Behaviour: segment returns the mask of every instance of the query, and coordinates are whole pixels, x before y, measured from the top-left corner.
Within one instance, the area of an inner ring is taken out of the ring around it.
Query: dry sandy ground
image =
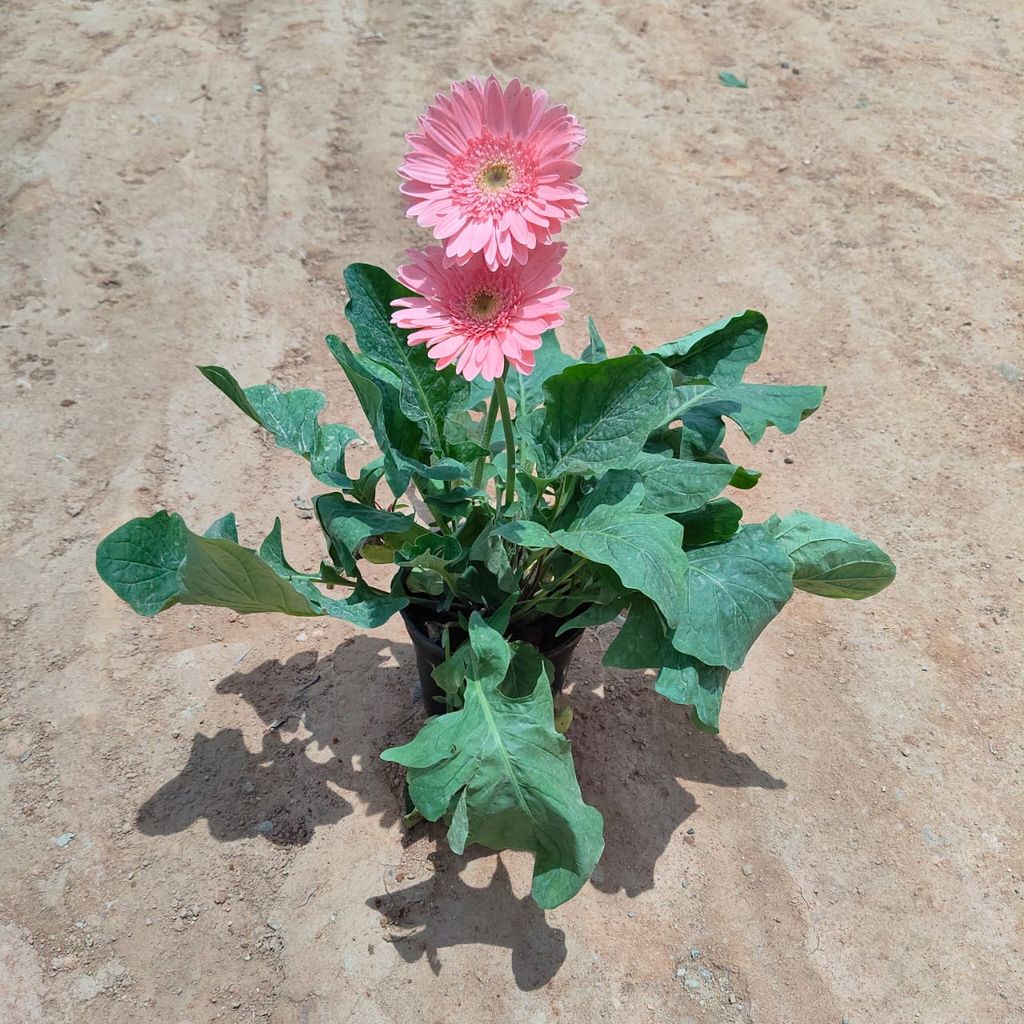
[[[1022,547],[1022,373],[1015,125],[1022,70],[1022,8],[1008,1],[532,3],[203,2],[9,0],[3,7],[2,276],[2,688],[0,711],[0,1017],[5,1023],[265,1021],[286,1024],[600,1021],[992,1024],[1024,1020],[1021,696]],[[303,462],[273,448],[193,370],[193,363],[224,363],[245,383],[322,386],[338,419],[366,427],[321,335],[344,328],[341,268],[359,259],[390,266],[422,234],[403,218],[394,172],[413,116],[451,78],[490,69],[541,84],[573,107],[589,130],[584,180],[593,204],[567,234],[575,306],[562,337],[578,351],[589,311],[615,349],[663,340],[749,305],[765,310],[773,326],[759,378],[831,385],[825,408],[794,437],[770,440],[746,461],[767,471],[761,487],[744,496],[750,518],[802,506],[845,521],[890,549],[902,575],[879,599],[851,606],[798,595],[730,684],[720,739],[694,734],[682,710],[654,696],[644,675],[601,670],[602,637],[590,637],[577,658],[573,741],[584,793],[606,817],[608,848],[593,880],[573,902],[545,916],[529,901],[527,856],[454,858],[428,829],[403,838],[397,782],[375,755],[419,724],[411,649],[398,623],[364,637],[345,625],[185,609],[142,621],[101,586],[91,567],[96,540],[124,519],[169,505],[200,525],[233,508],[250,544],[282,513],[290,545],[312,562],[319,542],[293,501],[314,492]],[[750,77],[747,91],[719,85],[724,67]]]

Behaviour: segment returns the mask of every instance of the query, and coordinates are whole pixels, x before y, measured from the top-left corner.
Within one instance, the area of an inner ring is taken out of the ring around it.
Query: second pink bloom
[[[457,372],[470,381],[478,376],[491,381],[503,374],[506,360],[520,372],[528,375],[535,366],[535,354],[544,331],[562,325],[570,288],[556,284],[566,246],[560,242],[535,249],[525,267],[515,263],[492,271],[481,253],[472,254],[462,265],[450,265],[441,246],[408,251],[411,262],[398,268],[399,281],[419,295],[393,300],[392,322],[409,331],[408,345],[426,344],[429,356],[437,361],[438,370],[455,363]]]

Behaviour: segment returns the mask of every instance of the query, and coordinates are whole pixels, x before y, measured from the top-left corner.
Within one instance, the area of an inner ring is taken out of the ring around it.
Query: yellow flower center
[[[514,177],[514,170],[509,162],[501,160],[486,163],[478,172],[476,178],[477,184],[481,190],[494,193],[503,191],[510,186]]]
[[[499,292],[483,289],[473,294],[468,300],[466,308],[469,315],[475,319],[484,321],[492,319],[501,310],[502,302]]]

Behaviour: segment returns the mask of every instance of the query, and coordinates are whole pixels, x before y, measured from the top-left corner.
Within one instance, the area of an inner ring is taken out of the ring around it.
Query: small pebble
[[[902,757],[908,757],[912,754],[909,748],[904,747],[901,751]]]
[[[688,835],[694,835],[695,833],[695,828],[691,827],[686,830]]]
[[[728,997],[728,1003],[731,1005],[735,1005],[737,1001],[737,997],[734,993],[730,993]]]
[[[691,960],[695,961],[699,959],[701,955],[701,951],[697,948],[690,948],[689,952]]]
[[[636,913],[631,911],[629,911],[627,916],[631,919],[635,919],[636,917]]]
[[[754,869],[752,864],[746,863],[742,865],[741,870],[744,876],[752,876]]]
[[[76,837],[76,833],[65,832],[54,840],[55,844],[60,848],[66,848]]]
[[[786,455],[783,460],[785,464],[794,464],[795,462],[794,457]]]
[[[696,990],[700,988],[700,981],[693,978],[689,978],[685,980],[684,984],[687,988]]]

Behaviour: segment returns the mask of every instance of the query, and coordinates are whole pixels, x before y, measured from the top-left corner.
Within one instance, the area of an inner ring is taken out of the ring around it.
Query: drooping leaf
[[[240,613],[275,612],[311,617],[321,613],[253,551],[221,537],[202,537],[189,530],[180,516],[161,511],[150,517],[131,520],[106,537],[97,548],[96,566],[101,578],[138,613],[149,617],[177,603],[228,607]]]
[[[755,639],[792,595],[792,565],[785,551],[762,524],[743,528],[726,542],[697,548],[686,552],[689,562],[685,580],[684,611],[677,624],[672,638],[673,646],[682,653],[688,654],[709,665],[738,669]]]
[[[655,691],[674,703],[684,705],[691,705],[694,723],[705,731],[715,733],[719,732],[719,715],[729,670],[722,666],[709,666],[692,657],[673,651],[667,658],[655,680]]]
[[[359,436],[348,427],[337,424],[321,425],[317,419],[325,404],[323,393],[303,388],[282,392],[272,385],[258,385],[243,389],[226,369],[216,366],[199,366],[200,372],[248,416],[273,435],[278,446],[295,452],[308,460],[313,474],[320,481],[336,487],[347,487],[352,483],[345,469],[345,448]]]
[[[737,467],[728,464],[689,462],[650,453],[640,453],[631,465],[643,480],[644,496],[640,508],[645,511],[664,513],[684,513],[699,508],[719,494],[731,482]]]
[[[785,550],[794,564],[793,582],[797,588],[820,596],[836,598],[861,599],[875,595],[895,579],[896,569],[890,557],[871,541],[866,540],[844,526],[826,521],[804,511],[796,510],[780,520],[775,518],[766,525],[776,540]]]
[[[740,507],[728,499],[720,498],[711,501],[701,508],[685,514],[673,516],[684,528],[684,536],[683,545],[685,550],[726,541],[738,531],[743,512]]]
[[[590,364],[577,364],[548,379],[544,386],[546,399],[542,417],[538,415],[535,429],[531,420],[538,474],[550,480],[568,473],[598,477],[608,469],[627,466],[641,450],[650,432],[663,422],[671,390],[668,372],[659,360],[639,353]]]
[[[600,813],[582,801],[568,742],[554,730],[552,696],[546,665],[526,644],[513,648],[475,612],[469,623],[470,655],[466,660],[465,703],[461,709],[430,719],[411,743],[384,751],[381,758],[406,766],[410,797],[427,820],[448,818],[450,840],[458,850],[474,842],[492,849],[521,849],[535,854],[532,896],[545,909],[556,907],[572,897],[587,880],[603,850],[603,823]],[[528,671],[539,671],[531,690],[527,684]],[[506,680],[518,696],[505,693]]]
[[[360,351],[366,356],[391,370],[400,380],[400,407],[403,414],[421,426],[426,446],[435,454],[444,455],[445,420],[449,414],[466,408],[469,391],[469,384],[456,373],[454,366],[438,371],[435,361],[428,356],[425,346],[408,346],[408,332],[391,323],[392,300],[415,295],[380,268],[362,264],[354,264],[345,269],[344,278],[350,298],[345,310],[346,317],[353,326]]]
[[[396,497],[402,495],[408,487],[412,474],[408,464],[399,462],[398,456],[402,455],[420,465],[428,456],[423,449],[423,433],[420,426],[402,412],[398,387],[377,364],[354,352],[336,336],[330,334],[326,339],[330,350],[344,370],[354,390],[382,453],[382,467],[389,486]]]
[[[628,615],[624,624],[606,651],[602,661],[605,666],[628,669],[661,668],[667,655],[672,653],[668,644],[666,623],[654,603],[642,595],[636,593],[631,597]]]
[[[541,337],[541,346],[534,353],[536,364],[532,373],[524,376],[513,367],[509,369],[507,380],[507,394],[516,402],[516,417],[524,416],[541,404],[544,400],[543,384],[549,379],[575,363],[573,357],[562,351],[554,330],[547,330]]]
[[[602,361],[607,358],[607,352],[605,344],[599,333],[595,323],[592,317],[588,317],[588,325],[589,341],[580,358],[583,363],[593,363]]]
[[[672,369],[690,378],[705,378],[715,384],[724,385],[739,383],[747,366],[760,359],[767,329],[767,320],[760,312],[748,310],[724,319],[655,349],[650,353],[661,359]]]
[[[355,587],[343,599],[326,595],[313,584],[317,574],[303,573],[291,566],[284,554],[279,517],[271,531],[261,544],[258,556],[279,575],[283,577],[321,613],[346,620],[361,628],[368,629],[379,627],[409,603],[405,597],[381,593],[367,586],[361,579],[357,579]],[[331,566],[322,563],[319,575],[324,583],[340,583],[344,581]]]
[[[332,558],[347,571],[351,572],[355,570],[360,547],[369,537],[403,534],[413,526],[413,516],[380,510],[347,500],[340,492],[318,495],[314,500],[314,510],[322,528],[330,543]]]

